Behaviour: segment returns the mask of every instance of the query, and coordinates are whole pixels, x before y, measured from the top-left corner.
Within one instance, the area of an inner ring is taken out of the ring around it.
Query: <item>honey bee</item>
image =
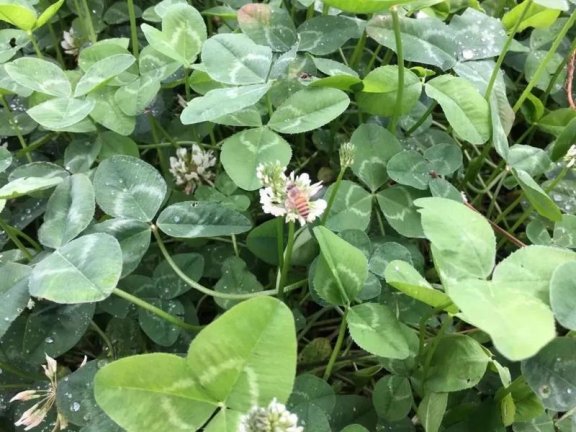
[[[310,207],[309,198],[306,193],[300,190],[296,184],[292,183],[287,187],[287,196],[286,205],[295,209],[296,209],[300,216],[304,218],[307,218],[310,212]]]

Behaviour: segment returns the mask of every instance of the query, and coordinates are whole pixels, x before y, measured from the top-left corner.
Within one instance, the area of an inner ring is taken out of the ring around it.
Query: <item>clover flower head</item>
[[[176,185],[180,186],[184,186],[184,190],[186,194],[192,193],[200,183],[205,182],[211,185],[214,177],[214,173],[212,169],[216,164],[216,159],[212,151],[206,151],[196,144],[193,144],[189,152],[187,148],[182,147],[176,150],[176,157],[170,157],[170,168],[169,170],[175,179]]]
[[[569,168],[573,167],[576,163],[576,144],[573,144],[568,150],[565,156],[564,157],[565,162],[567,163],[567,167]]]
[[[340,146],[339,152],[340,164],[342,169],[348,168],[353,165],[354,161],[355,151],[355,145],[350,142],[346,142]]]
[[[322,214],[326,208],[326,201],[322,199],[312,199],[322,188],[321,182],[312,184],[309,175],[305,173],[297,176],[293,171],[287,177],[284,173],[286,168],[278,163],[273,164],[259,165],[257,169],[257,175],[264,187],[260,191],[260,201],[264,212],[276,216],[284,216],[287,222],[293,222],[297,221],[302,225],[312,222]]]
[[[298,425],[298,417],[286,409],[285,405],[280,403],[274,398],[267,407],[254,407],[245,415],[241,418],[238,432],[303,432],[304,428]]]
[[[25,426],[24,430],[28,431],[40,425],[53,407],[56,400],[57,388],[57,361],[46,354],[46,364],[42,365],[45,374],[48,378],[50,383],[48,389],[42,390],[25,390],[15,395],[9,402],[22,401],[27,401],[37,399],[41,400],[24,412],[14,425],[19,426]],[[68,426],[68,422],[62,414],[58,412],[56,421],[53,432],[64,429]]]
[[[79,46],[77,45],[78,41],[75,34],[74,29],[71,27],[69,31],[63,31],[63,39],[60,44],[66,54],[77,56],[79,52]]]

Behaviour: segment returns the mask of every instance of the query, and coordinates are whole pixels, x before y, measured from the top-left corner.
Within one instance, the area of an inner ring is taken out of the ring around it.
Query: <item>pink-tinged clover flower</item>
[[[25,411],[15,423],[16,426],[24,426],[24,430],[28,431],[40,425],[54,406],[56,399],[58,382],[57,379],[57,370],[58,366],[56,360],[46,354],[46,364],[42,366],[44,373],[49,380],[49,385],[47,389],[27,390],[22,391],[15,395],[9,402],[22,401],[27,401],[39,399],[32,407]],[[57,416],[52,432],[63,430],[67,428],[68,422],[64,416],[58,411]],[[80,368],[86,363],[86,356]]]

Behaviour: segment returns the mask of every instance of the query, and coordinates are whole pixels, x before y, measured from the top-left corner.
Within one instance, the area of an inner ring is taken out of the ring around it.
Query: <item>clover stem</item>
[[[134,4],[134,0],[127,0],[127,5],[129,17],[131,37],[132,49],[133,54],[137,59],[139,55],[139,43],[137,33],[136,18]]]
[[[30,40],[32,44],[35,51],[37,57],[41,59],[43,59],[43,55],[36,39],[32,31],[29,31],[28,34]]]
[[[5,223],[1,217],[0,219],[0,229],[5,232],[8,237],[21,252],[25,256],[28,261],[32,261],[33,257],[23,243],[19,240],[17,236],[14,232],[14,228]]]
[[[394,112],[389,124],[388,129],[391,133],[395,133],[397,124],[402,111],[404,84],[404,63],[403,50],[399,17],[397,7],[395,6],[390,9],[392,18],[396,47],[398,71],[398,85]]]
[[[277,290],[269,290],[250,293],[238,294],[234,294],[219,292],[208,288],[195,281],[186,275],[182,269],[177,265],[168,252],[156,226],[152,224],[151,230],[157,242],[157,244],[163,256],[169,265],[178,276],[186,283],[193,288],[208,296],[219,298],[235,300],[249,299],[250,298],[267,295],[273,295],[277,294]]]
[[[338,191],[341,185],[342,180],[347,167],[342,167],[334,184],[334,186],[328,199],[327,205],[321,219],[321,224],[323,225],[325,224],[335,200]]]
[[[6,112],[8,117],[9,123],[12,128],[16,133],[19,142],[23,150],[25,151],[27,150],[27,143],[22,135],[21,130],[9,104],[7,100],[4,95],[0,95],[0,100]],[[32,161],[31,155],[26,151],[26,155],[27,160],[31,163]]]
[[[197,332],[201,330],[202,326],[191,325],[185,322],[179,318],[133,295],[118,288],[114,288],[112,293],[138,306],[145,310],[154,314],[168,322],[169,322],[185,330],[192,332]]]
[[[346,331],[347,325],[347,316],[349,309],[348,306],[342,318],[340,325],[336,342],[323,376],[323,380],[328,380],[332,372],[335,363],[341,349]]]
[[[555,54],[567,33],[573,26],[576,20],[576,12],[573,12],[557,35],[550,48],[542,60],[522,93],[512,109],[516,113],[520,108],[526,98],[530,95],[533,88],[540,80],[542,74]]]
[[[291,258],[293,249],[295,234],[295,223],[292,221],[288,223],[288,236],[286,249],[284,254],[283,263],[281,268],[281,272],[276,289],[280,300],[284,300],[284,291],[286,280],[291,263]]]
[[[87,0],[82,0],[83,8],[86,15],[85,21],[87,28],[90,42],[94,45],[97,41],[97,36],[94,27],[92,19],[92,14],[87,2]]]

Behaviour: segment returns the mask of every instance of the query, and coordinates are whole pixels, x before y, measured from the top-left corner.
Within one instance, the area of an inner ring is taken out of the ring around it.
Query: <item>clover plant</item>
[[[574,77],[576,62],[576,2],[572,0],[272,0],[258,3],[247,0],[62,0],[56,1],[0,0],[0,431],[158,432],[177,431],[233,432],[500,431],[576,431],[576,111]]]

